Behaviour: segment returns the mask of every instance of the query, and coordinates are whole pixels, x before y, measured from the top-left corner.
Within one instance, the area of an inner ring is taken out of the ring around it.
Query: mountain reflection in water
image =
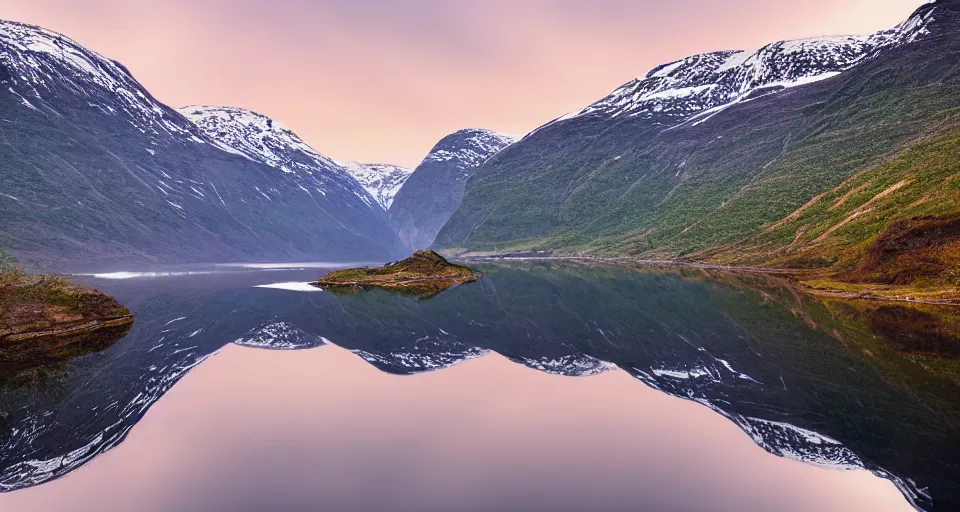
[[[228,343],[274,349],[318,348],[330,339],[386,373],[409,374],[446,367],[493,351],[523,365],[549,373],[577,376],[599,374],[616,367],[656,389],[709,406],[735,424],[759,446],[777,455],[834,468],[866,468],[893,481],[910,501],[921,508],[950,510],[960,504],[960,440],[957,416],[956,314],[948,308],[897,306],[822,300],[799,294],[784,283],[763,277],[690,271],[652,272],[610,267],[543,263],[483,266],[489,275],[476,284],[455,288],[426,301],[377,290],[347,297],[254,287],[273,282],[295,283],[317,278],[316,272],[280,272],[218,275],[97,283],[132,309],[139,320],[128,337],[102,353],[86,357],[50,374],[43,385],[7,390],[1,397],[0,486],[11,491],[64,475],[120,442],[149,408],[191,369]],[[700,463],[725,464],[716,472],[754,474],[740,465],[740,455],[704,454]],[[634,389],[621,386],[609,400],[628,404]],[[381,423],[368,427],[389,436],[390,426]],[[640,436],[633,439],[639,446],[657,442]],[[626,477],[645,478],[652,473],[646,470]],[[356,453],[357,457],[377,458],[378,453]],[[701,434],[709,436],[715,427],[704,427]]]
[[[330,346],[296,353],[229,347],[187,376],[147,413],[122,446],[66,478],[0,497],[0,508],[22,512],[128,510],[143,512],[233,510],[523,511],[744,510],[810,511],[835,510],[905,511],[911,508],[892,484],[863,471],[831,471],[766,454],[729,421],[696,404],[651,390],[620,370],[580,379],[551,375],[521,367],[494,353],[445,370],[405,378],[380,372],[344,349]]]

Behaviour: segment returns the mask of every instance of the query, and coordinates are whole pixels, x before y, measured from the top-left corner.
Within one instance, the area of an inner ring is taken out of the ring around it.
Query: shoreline
[[[68,327],[58,328],[54,327],[46,330],[35,330],[11,333],[4,336],[0,337],[0,341],[15,343],[46,338],[61,339],[86,334],[93,334],[102,330],[114,327],[122,327],[134,324],[135,319],[132,314],[122,316],[92,320],[83,324]]]
[[[4,384],[23,372],[65,362],[80,356],[103,350],[123,338],[132,328],[135,322],[134,314],[110,296],[93,288],[76,284],[60,276],[48,274],[27,274],[16,267],[0,272],[0,364],[0,382]]]
[[[852,300],[949,306],[960,306],[960,290],[956,291],[953,295],[943,299],[915,297],[911,295],[882,295],[877,292],[884,292],[875,285],[856,291],[850,291],[823,288],[803,281],[803,276],[820,278],[830,282],[834,281],[815,270],[771,268],[764,267],[723,265],[675,260],[656,260],[626,257],[564,256],[509,256],[484,255],[486,256],[451,256],[454,260],[479,262],[514,261],[557,261],[605,263],[615,265],[631,264],[650,267],[686,268],[778,276],[789,279],[803,291],[820,297]],[[934,289],[924,293],[941,293],[947,291]]]
[[[432,277],[408,279],[399,279],[336,281],[326,281],[322,278],[309,284],[321,289],[325,287],[331,288],[340,287],[369,287],[390,288],[416,284],[447,283],[451,282],[458,283],[472,282],[477,280],[478,276],[466,276],[464,277]]]

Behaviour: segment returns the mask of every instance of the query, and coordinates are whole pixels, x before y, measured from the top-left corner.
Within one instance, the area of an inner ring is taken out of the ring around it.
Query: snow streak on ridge
[[[606,97],[576,112],[561,117],[556,121],[587,116],[611,118],[634,116],[659,119],[671,124],[714,113],[734,104],[768,94],[830,78],[876,56],[885,49],[911,43],[931,34],[928,25],[933,19],[936,3],[919,8],[911,18],[892,29],[865,36],[852,35],[801,39],[771,43],[752,53],[740,50],[720,51],[694,55],[658,66],[645,75],[625,84]]]

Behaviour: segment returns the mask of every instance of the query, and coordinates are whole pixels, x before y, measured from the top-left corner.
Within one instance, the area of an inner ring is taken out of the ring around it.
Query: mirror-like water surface
[[[577,380],[530,370],[492,354],[443,371],[403,377],[380,372],[345,350],[332,346],[293,353],[228,347],[186,377],[147,413],[122,446],[62,480],[3,496],[2,510],[42,511],[323,510],[483,511],[488,510],[780,510],[787,511],[842,510],[903,511],[911,508],[891,483],[862,471],[832,471],[769,455],[733,424],[701,406],[651,390],[619,370]]]
[[[859,503],[881,506],[952,510],[960,501],[956,312],[924,306],[827,301],[805,296],[771,278],[686,271],[668,273],[550,263],[484,266],[489,276],[426,301],[378,291],[340,297],[302,287],[322,269],[173,273],[149,279],[94,280],[138,315],[132,334],[105,351],[18,380],[0,397],[0,486],[9,491],[0,502],[27,509],[70,504],[69,495],[99,503],[98,492],[139,503],[142,509],[243,505],[255,510],[280,502],[292,508],[529,509],[539,501],[563,509],[608,508],[688,510],[710,502],[721,508],[816,510]],[[138,469],[155,472],[162,487],[121,485],[124,474]],[[314,351],[274,353],[235,346],[285,350],[319,348]],[[85,467],[93,458],[124,441],[123,447]]]

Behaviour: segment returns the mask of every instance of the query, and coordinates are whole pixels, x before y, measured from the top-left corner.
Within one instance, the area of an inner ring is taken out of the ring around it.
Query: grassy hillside
[[[913,285],[917,288],[947,288],[960,286],[960,138],[960,119],[952,118],[947,122],[936,126],[913,144],[854,174],[838,185],[820,194],[775,222],[768,222],[754,234],[737,241],[691,254],[692,258],[737,265],[742,264],[808,269],[827,269],[841,280],[851,283],[880,283],[892,285]]]
[[[459,252],[545,250],[560,254],[649,257],[843,271],[850,282],[884,278],[899,265],[885,260],[876,270],[858,263],[894,218],[906,222],[897,229],[909,231],[935,219],[911,221],[914,217],[943,216],[960,211],[957,201],[957,143],[960,109],[960,44],[953,29],[943,29],[942,37],[902,47],[835,78],[739,104],[699,124],[668,126],[649,119],[629,118],[622,120],[572,119],[548,126],[509,148],[481,168],[468,185],[462,205],[438,237],[437,246]],[[926,285],[944,285],[947,275],[929,279],[918,266],[916,279],[927,279]],[[927,250],[939,254],[952,250],[950,244]],[[948,268],[953,257],[945,257],[939,267]]]

